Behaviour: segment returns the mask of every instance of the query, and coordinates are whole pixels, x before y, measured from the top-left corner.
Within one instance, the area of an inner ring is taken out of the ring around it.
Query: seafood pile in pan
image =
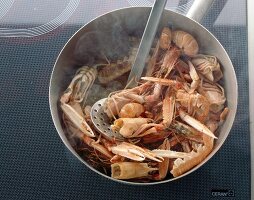
[[[226,105],[225,93],[220,81],[224,76],[219,62],[215,56],[201,54],[198,43],[192,35],[182,30],[172,30],[165,26],[152,51],[147,64],[146,73],[141,79],[137,87],[110,92],[104,105],[104,111],[112,121],[111,129],[122,135],[125,140],[121,141],[116,139],[108,140],[95,129],[92,123],[90,114],[91,106],[87,104],[87,100],[93,91],[93,86],[95,82],[104,86],[126,74],[131,68],[137,48],[133,48],[125,58],[114,63],[108,62],[89,67],[84,65],[76,73],[68,87],[60,99],[60,106],[63,112],[63,121],[66,129],[66,133],[79,155],[94,168],[116,179],[127,180],[137,182],[151,182],[180,176],[188,171],[203,161],[213,149],[214,143],[218,136],[216,131],[225,119],[229,111]]]

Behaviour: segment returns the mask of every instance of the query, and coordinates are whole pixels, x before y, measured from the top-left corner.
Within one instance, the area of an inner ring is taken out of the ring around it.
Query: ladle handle
[[[143,70],[145,66],[145,62],[146,60],[152,45],[161,17],[162,14],[166,4],[167,0],[156,0],[153,6],[148,19],[139,47],[135,60],[130,73],[129,76],[128,81],[129,85],[127,86],[131,88],[137,86],[137,82],[135,80],[139,81],[140,78],[142,74]]]
[[[202,19],[205,15],[211,6],[213,4],[214,0],[195,0],[191,7],[187,13],[186,16],[198,22],[201,22]]]

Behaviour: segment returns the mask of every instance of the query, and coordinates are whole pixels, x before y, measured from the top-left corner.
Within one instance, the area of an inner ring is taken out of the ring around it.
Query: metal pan
[[[175,180],[183,177],[191,173],[200,167],[205,163],[218,151],[225,141],[230,131],[236,114],[238,93],[237,90],[237,81],[233,65],[226,51],[217,39],[204,27],[198,23],[202,18],[204,14],[213,2],[212,0],[196,0],[186,16],[180,14],[169,10],[164,10],[158,30],[158,35],[162,28],[170,23],[175,29],[180,29],[188,32],[196,38],[200,46],[200,52],[211,55],[215,55],[219,60],[223,67],[225,92],[227,99],[227,105],[230,111],[230,112],[226,120],[219,130],[219,136],[215,143],[214,149],[204,161],[183,175],[176,178],[167,179],[159,182],[145,183],[136,183],[118,180],[113,179],[99,172],[93,168],[75,152],[70,143],[65,136],[64,129],[61,119],[62,113],[58,105],[60,96],[67,87],[70,82],[72,77],[77,69],[79,64],[74,54],[74,50],[80,38],[87,33],[93,31],[105,31],[105,33],[112,32],[115,28],[122,27],[124,32],[130,35],[136,34],[141,37],[151,8],[147,7],[134,7],[119,9],[98,17],[87,24],[80,29],[71,37],[62,50],[59,55],[54,66],[51,77],[49,91],[49,101],[52,118],[55,126],[60,137],[68,149],[83,163],[89,168],[95,172],[107,178],[118,182],[136,185],[149,185],[163,183]]]

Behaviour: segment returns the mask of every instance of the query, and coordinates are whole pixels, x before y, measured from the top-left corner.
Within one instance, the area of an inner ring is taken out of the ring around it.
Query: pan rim
[[[171,12],[174,14],[179,15],[188,19],[195,23],[203,29],[210,34],[224,52],[229,62],[232,69],[233,75],[233,83],[232,87],[235,88],[236,95],[236,99],[233,100],[235,107],[230,113],[233,117],[229,124],[229,128],[227,128],[225,136],[221,141],[219,145],[215,148],[213,150],[203,161],[194,167],[190,170],[180,176],[169,179],[159,181],[155,182],[145,183],[132,182],[128,181],[115,179],[102,173],[98,171],[92,167],[84,160],[79,156],[71,146],[71,145],[65,142],[64,138],[61,133],[61,131],[57,127],[56,121],[53,116],[54,116],[52,94],[51,88],[52,88],[54,72],[59,59],[66,47],[75,36],[83,29],[89,24],[98,19],[112,13],[117,12],[121,12],[121,10],[132,9],[144,9],[152,8],[149,6],[139,6],[137,7],[124,7],[119,9],[115,9],[100,15],[94,18],[78,29],[67,41],[59,53],[57,57],[50,75],[49,94],[49,104],[51,116],[56,130],[62,141],[71,153],[90,169],[100,175],[108,179],[116,182],[125,184],[130,185],[138,185],[142,186],[147,185],[154,185],[171,182],[181,178],[192,173],[201,167],[217,153],[228,137],[231,129],[232,129],[236,114],[237,110],[238,100],[238,85],[235,71],[231,60],[227,52],[217,38],[207,29],[201,24],[190,18],[189,18],[182,14],[169,9],[165,9],[166,12]]]

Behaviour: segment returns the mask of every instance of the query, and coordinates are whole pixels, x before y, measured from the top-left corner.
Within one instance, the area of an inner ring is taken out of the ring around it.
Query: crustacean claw
[[[95,137],[95,135],[93,131],[82,116],[71,106],[68,104],[61,104],[61,107],[64,113],[71,122],[81,131],[88,136],[93,137]]]
[[[95,149],[99,152],[104,156],[109,159],[113,158],[113,154],[104,146],[97,141],[96,141],[93,139],[85,135],[83,137],[83,141],[89,146]]]
[[[217,139],[217,137],[203,124],[194,118],[190,116],[185,112],[183,110],[179,110],[179,115],[183,121],[184,121],[191,126],[201,132],[213,138]]]
[[[184,158],[187,154],[183,152],[178,152],[169,150],[159,149],[155,149],[151,151],[158,156],[162,157],[171,158]]]
[[[128,158],[132,160],[138,161],[142,161],[146,159],[144,158],[148,158],[154,161],[159,162],[163,161],[163,158],[154,154],[150,150],[144,149],[140,147],[126,142],[122,142],[122,143],[116,146],[112,147],[112,152],[115,154],[120,155],[124,157]]]

